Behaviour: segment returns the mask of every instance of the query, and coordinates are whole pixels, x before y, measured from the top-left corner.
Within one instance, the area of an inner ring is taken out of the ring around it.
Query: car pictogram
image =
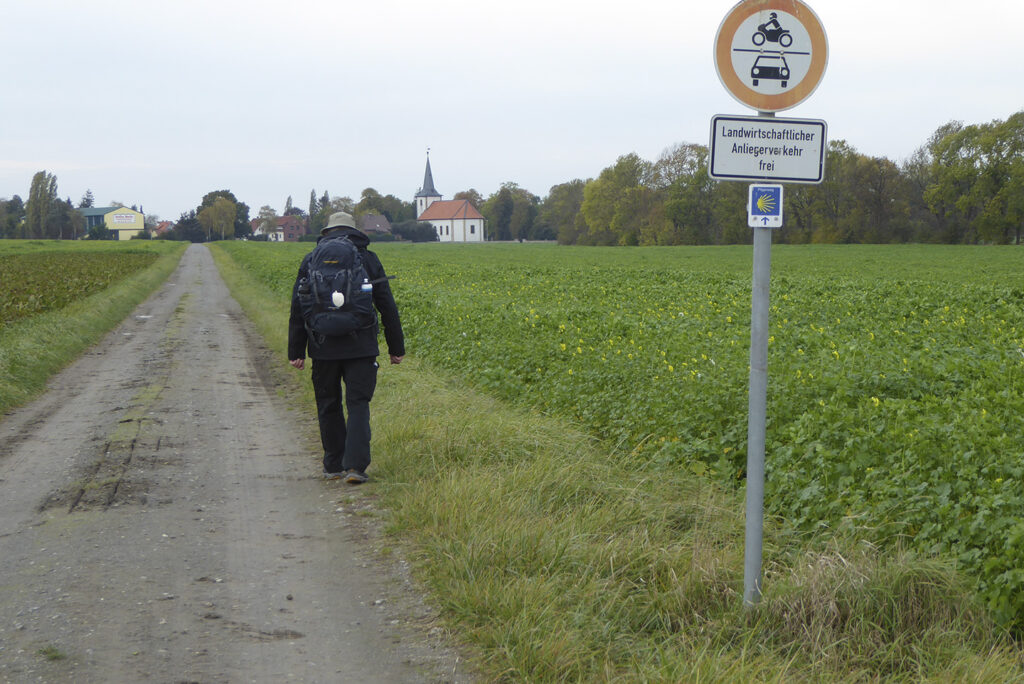
[[[783,55],[779,54],[765,53],[757,57],[751,70],[752,85],[756,87],[761,79],[774,80],[778,80],[783,88],[787,86],[790,73],[790,69]]]

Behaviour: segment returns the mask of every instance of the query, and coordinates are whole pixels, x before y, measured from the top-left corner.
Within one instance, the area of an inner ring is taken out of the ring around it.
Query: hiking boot
[[[324,479],[329,480],[334,480],[343,479],[347,476],[349,471],[344,470],[336,472],[330,472],[325,469],[323,472]]]
[[[366,482],[369,478],[364,472],[352,469],[348,471],[345,477],[345,481],[350,484],[361,484]]]

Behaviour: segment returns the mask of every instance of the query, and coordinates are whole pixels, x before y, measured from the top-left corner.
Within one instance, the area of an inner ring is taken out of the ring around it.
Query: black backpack
[[[374,281],[370,281],[360,250],[346,235],[321,239],[312,252],[308,265],[308,276],[299,280],[298,293],[300,306],[307,329],[322,342],[325,336],[344,336],[365,328],[375,327],[377,320],[372,299]]]

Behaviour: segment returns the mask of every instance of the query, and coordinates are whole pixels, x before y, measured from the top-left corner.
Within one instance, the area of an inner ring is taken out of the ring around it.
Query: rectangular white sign
[[[736,180],[805,183],[816,184],[823,180],[826,149],[826,123],[820,120],[717,115],[712,118],[709,169],[711,178],[723,180]]]

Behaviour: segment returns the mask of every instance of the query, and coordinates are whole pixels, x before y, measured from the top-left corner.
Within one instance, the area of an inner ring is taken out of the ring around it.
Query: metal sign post
[[[763,542],[763,511],[765,472],[767,383],[767,362],[769,319],[770,256],[772,228],[755,227],[753,238],[753,264],[748,417],[748,431],[744,584],[743,605],[750,607],[758,603],[761,596],[761,570]],[[771,113],[761,114],[767,117],[775,116]]]
[[[716,35],[714,49],[716,69],[725,88],[738,101],[758,111],[758,118],[718,116],[712,120],[708,175],[718,180],[779,181],[817,184],[823,180],[826,146],[824,121],[809,120],[774,120],[775,112],[794,107],[808,98],[818,85],[827,66],[828,46],[824,30],[815,13],[801,0],[742,0],[728,12]],[[746,493],[746,519],[744,565],[744,607],[751,608],[761,600],[767,405],[767,373],[771,229],[782,226],[782,186],[751,186],[748,224],[754,229]]]

